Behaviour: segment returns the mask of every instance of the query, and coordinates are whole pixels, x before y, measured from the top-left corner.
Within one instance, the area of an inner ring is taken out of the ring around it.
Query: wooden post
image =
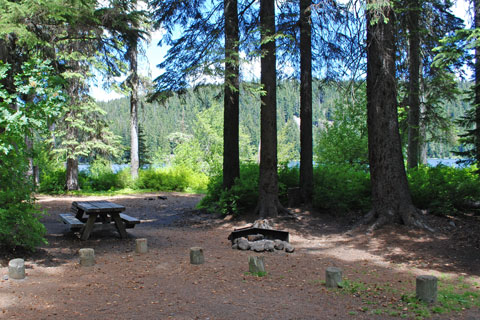
[[[335,288],[339,288],[342,281],[342,270],[336,267],[328,267],[326,270],[326,279],[325,281],[326,287]]]
[[[147,244],[147,239],[145,238],[138,238],[140,239],[136,239],[136,252],[139,253],[147,253],[148,249]]]
[[[204,259],[203,248],[199,247],[193,247],[191,248],[190,249],[190,263],[196,265],[202,264],[204,263]]]
[[[9,261],[8,268],[8,274],[10,278],[15,279],[24,279],[25,277],[25,269],[24,260],[19,258],[15,259],[13,259]]]
[[[416,277],[416,297],[420,300],[428,303],[432,303],[436,302],[437,298],[437,277],[430,275],[421,275]]]
[[[249,256],[249,272],[253,274],[265,273],[266,272],[264,262],[264,257],[262,256]]]
[[[81,266],[88,267],[93,266],[95,263],[94,249],[90,248],[83,248],[79,250],[80,264]]]

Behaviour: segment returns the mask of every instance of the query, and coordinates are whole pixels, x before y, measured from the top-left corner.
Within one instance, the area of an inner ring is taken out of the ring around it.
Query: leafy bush
[[[150,189],[166,191],[201,191],[207,189],[208,178],[205,174],[194,171],[186,166],[179,165],[174,167],[142,170],[139,172],[139,176],[134,186],[139,189]]]
[[[121,188],[122,186],[119,175],[114,173],[111,165],[110,161],[103,159],[98,159],[93,161],[89,169],[90,173],[87,175],[85,183],[80,187],[87,189],[98,191],[102,191],[113,190],[117,188]]]
[[[258,184],[259,168],[258,164],[252,163],[242,163],[240,167],[240,178],[237,178],[233,187],[229,190],[223,190],[222,185],[223,179],[222,172],[218,172],[215,176],[211,178],[208,187],[206,196],[200,202],[199,207],[204,208],[212,212],[218,211],[223,214],[239,214],[251,209],[254,209],[258,201]]]
[[[40,183],[38,191],[42,193],[57,194],[64,192],[65,188],[66,178],[66,172],[65,168],[58,168],[51,170],[42,170],[40,177]]]
[[[242,163],[240,167],[240,178],[237,178],[233,187],[228,190],[222,189],[222,173],[220,172],[211,179],[208,187],[207,194],[202,200],[199,206],[210,211],[218,211],[223,214],[240,214],[249,210],[253,210],[257,204],[258,200],[258,189],[259,167],[257,163]],[[285,165],[280,168],[279,173],[279,197],[283,204],[287,202],[287,191],[289,187],[298,186],[298,176],[299,172],[297,167],[291,168]]]
[[[358,167],[345,165],[325,165],[314,168],[314,186],[313,203],[314,207],[323,210],[332,210],[337,212],[354,211],[359,211],[364,212],[369,210],[371,200],[370,177],[368,172]]]
[[[5,247],[9,249],[14,249],[17,247],[22,247],[29,250],[34,250],[38,245],[47,243],[44,237],[46,231],[45,226],[39,222],[42,213],[29,202],[9,202],[5,200],[4,194],[0,202],[2,205],[0,208],[0,243]]]
[[[424,209],[428,209],[435,213],[448,213],[455,210],[463,205],[465,201],[472,200],[480,200],[480,182],[477,175],[473,169],[462,169],[443,166],[431,167],[422,166],[408,171],[409,183],[411,193],[414,204],[419,208]]]

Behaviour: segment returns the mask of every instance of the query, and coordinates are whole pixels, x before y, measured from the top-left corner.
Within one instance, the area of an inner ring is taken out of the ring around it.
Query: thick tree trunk
[[[129,83],[131,91],[130,102],[130,121],[131,143],[130,159],[131,161],[131,175],[132,179],[136,179],[138,177],[139,165],[139,153],[138,130],[138,87],[137,58],[138,54],[137,41],[132,41],[129,48],[128,56],[130,64],[130,68],[131,74]]]
[[[78,177],[78,159],[73,159],[69,158],[67,159],[66,168],[66,190],[69,191],[75,190],[79,190]]]
[[[275,2],[270,0],[260,0],[260,16],[261,44],[262,57],[261,58],[261,83],[263,91],[261,98],[261,138],[260,161],[259,192],[259,202],[256,209],[261,217],[274,217],[278,215],[279,210],[284,210],[279,201],[278,196],[277,148],[276,102],[276,47],[274,38],[275,28]]]
[[[418,166],[420,149],[420,84],[419,80],[420,72],[420,43],[419,22],[421,6],[418,0],[408,0],[408,18],[409,42],[409,56],[410,60],[409,69],[409,76],[408,93],[409,101],[408,124],[408,159],[407,163],[409,168],[414,168]]]
[[[476,111],[475,116],[475,121],[476,127],[474,140],[475,142],[475,158],[477,164],[480,163],[480,45],[476,45],[475,50],[475,62],[474,66],[475,70],[475,86],[474,103]],[[474,24],[477,31],[480,27],[480,0],[474,0]]]
[[[370,0],[368,4],[375,4],[367,14],[367,118],[369,157],[372,191],[372,210],[367,216],[366,222],[373,222],[370,228],[372,230],[386,223],[398,223],[426,227],[420,220],[417,210],[413,205],[408,186],[403,160],[398,124],[396,93],[395,66],[394,11],[388,4],[382,7]]]
[[[300,157],[300,186],[302,193],[303,200],[306,205],[310,205],[312,200],[313,184],[313,157],[312,134],[312,77],[311,62],[312,58],[311,43],[311,0],[300,0],[300,71],[301,75],[300,94],[300,142],[301,146]]]
[[[224,0],[225,20],[225,67],[224,100],[224,143],[223,166],[223,188],[229,189],[233,186],[236,178],[240,176],[239,151],[239,80],[240,76],[239,71],[239,24],[238,17],[237,0]]]

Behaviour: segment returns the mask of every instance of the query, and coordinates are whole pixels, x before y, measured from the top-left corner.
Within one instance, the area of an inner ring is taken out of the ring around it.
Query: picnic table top
[[[102,200],[103,201],[76,201],[72,203],[72,206],[82,210],[87,214],[92,213],[106,213],[121,212],[125,211],[126,207],[111,202]]]

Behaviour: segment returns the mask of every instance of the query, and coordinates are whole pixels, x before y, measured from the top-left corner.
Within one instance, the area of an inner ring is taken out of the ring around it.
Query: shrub
[[[41,172],[40,179],[40,183],[38,191],[42,193],[57,194],[64,192],[65,188],[66,176],[66,172],[65,168],[57,168],[52,170],[45,170]]]
[[[477,175],[473,169],[465,169],[442,166],[432,167],[421,166],[408,171],[409,183],[411,193],[414,204],[419,208],[424,209],[428,209],[435,213],[448,213],[454,211],[463,205],[467,200],[476,200],[480,199],[480,182]]]
[[[4,201],[5,195],[2,195],[0,211],[0,243],[8,249],[14,249],[18,247],[22,247],[29,250],[34,250],[38,245],[47,243],[44,237],[46,231],[45,227],[39,220],[42,215],[40,211],[32,204],[28,202],[12,202]]]
[[[354,211],[358,211],[365,212],[369,210],[371,201],[370,190],[370,177],[368,172],[358,167],[345,165],[325,165],[314,168],[314,183],[313,206],[322,210],[333,210],[337,212]]]
[[[93,161],[89,169],[89,173],[86,177],[85,184],[81,185],[81,189],[82,188],[98,191],[102,191],[113,190],[117,188],[121,188],[120,180],[118,175],[113,172],[112,167],[110,161],[103,159],[98,159]]]
[[[142,170],[139,173],[139,177],[135,183],[136,188],[141,189],[150,189],[166,191],[202,191],[207,188],[208,178],[204,173],[195,172],[191,169],[182,165],[173,166],[173,167]]]

